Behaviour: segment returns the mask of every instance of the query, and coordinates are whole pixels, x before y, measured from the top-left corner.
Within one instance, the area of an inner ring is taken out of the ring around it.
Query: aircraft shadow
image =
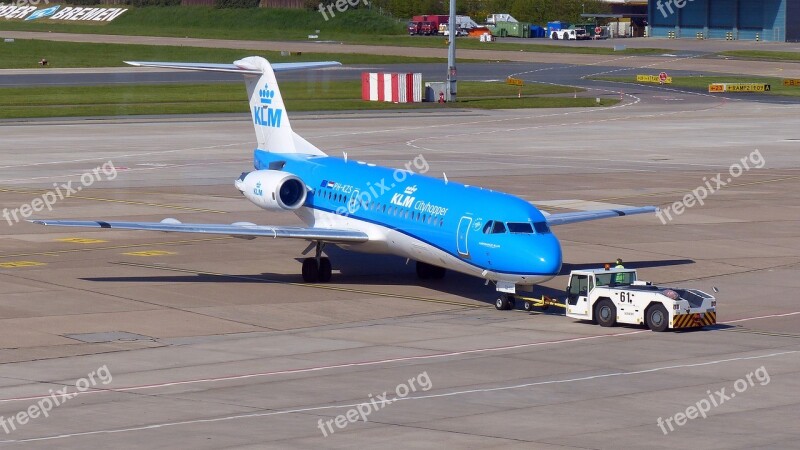
[[[483,280],[470,276],[450,271],[443,280],[419,280],[416,275],[414,261],[406,264],[406,259],[390,255],[377,255],[356,253],[329,246],[325,251],[334,264],[334,274],[331,285],[357,287],[373,290],[382,286],[418,285],[437,291],[472,300],[493,304],[498,295],[491,286],[486,286]],[[303,283],[298,262],[296,274],[257,273],[253,274],[237,274],[191,273],[138,276],[93,277],[81,278],[86,281],[102,282],[151,283],[226,283],[237,284],[260,283]],[[634,268],[645,267],[658,267],[694,263],[690,260],[663,260],[661,261],[634,261],[625,263],[626,267]],[[521,295],[538,297],[545,295],[555,299],[563,300],[565,296],[564,290],[542,286],[536,286],[533,293],[522,293]],[[565,263],[560,275],[568,274],[570,270],[581,268],[593,268],[602,267],[603,263],[573,265]],[[558,313],[558,308],[550,308],[548,312]],[[135,267],[127,267],[132,272]],[[171,270],[165,266],[164,271]],[[157,267],[148,266],[151,270]],[[516,306],[521,308],[521,302]]]
[[[464,298],[487,303],[494,303],[496,296],[494,289],[485,285],[480,279],[457,273],[449,272],[443,280],[420,280],[412,273],[373,275],[355,275],[339,274],[334,271],[333,279],[327,285],[374,291],[380,291],[382,286],[403,286],[416,285]],[[287,284],[292,283],[303,284],[301,274],[296,275],[267,273],[243,274],[216,274],[198,273],[188,274],[136,276],[90,277],[80,278],[85,281],[115,283],[203,283],[234,284]]]

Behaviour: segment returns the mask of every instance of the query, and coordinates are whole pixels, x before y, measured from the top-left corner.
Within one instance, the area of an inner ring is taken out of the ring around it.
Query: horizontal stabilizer
[[[125,61],[127,64],[139,67],[233,73],[237,73],[244,76],[250,107],[251,120],[253,124],[259,149],[269,152],[290,154],[297,153],[308,155],[325,156],[324,152],[296,134],[292,129],[276,77],[274,72],[342,66],[340,62],[332,61],[279,63],[272,64],[261,56],[251,56],[235,61],[231,64],[215,63]]]
[[[249,65],[242,61],[232,64],[200,63],[158,62],[125,61],[126,64],[139,67],[150,67],[183,70],[189,70],[219,72],[224,72],[259,75],[263,73],[262,69],[258,67]],[[276,63],[270,65],[275,72],[294,70],[310,69],[340,66],[341,63],[333,61],[325,61],[323,62],[308,62]]]

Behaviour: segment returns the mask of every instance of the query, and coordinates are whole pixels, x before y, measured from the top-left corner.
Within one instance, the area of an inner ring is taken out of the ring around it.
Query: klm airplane
[[[292,131],[274,71],[334,66],[335,62],[272,64],[260,57],[248,57],[230,64],[129,62],[136,66],[240,73],[244,75],[258,144],[254,152],[254,171],[241,174],[234,185],[249,201],[268,211],[293,211],[306,226],[302,227],[272,226],[243,222],[229,224],[190,224],[167,218],[160,222],[78,221],[70,220],[34,220],[41,225],[230,235],[250,239],[258,237],[297,239],[310,242],[303,254],[315,251],[314,256],[303,259],[302,275],[304,282],[329,282],[332,275],[332,262],[322,253],[327,244],[361,252],[390,254],[416,261],[417,275],[423,279],[442,279],[448,269],[484,279],[495,284],[501,295],[496,305],[501,310],[513,306],[514,295],[557,276],[563,263],[560,242],[551,231],[552,226],[599,219],[654,212],[655,207],[646,207],[553,214],[544,213],[528,202],[513,195],[425,176],[409,170],[380,167],[364,162],[329,156]]]

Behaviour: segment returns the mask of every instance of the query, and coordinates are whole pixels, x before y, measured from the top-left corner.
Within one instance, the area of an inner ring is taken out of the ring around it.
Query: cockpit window
[[[527,222],[519,223],[510,222],[507,224],[510,232],[516,234],[533,234],[533,228],[531,224]]]
[[[502,234],[506,232],[506,228],[503,222],[497,221],[488,221],[483,229],[484,234]]]
[[[506,228],[503,222],[495,221],[492,230],[492,234],[501,234],[506,232]]]
[[[549,227],[546,222],[534,222],[533,226],[537,234],[543,234],[550,233],[550,231]]]

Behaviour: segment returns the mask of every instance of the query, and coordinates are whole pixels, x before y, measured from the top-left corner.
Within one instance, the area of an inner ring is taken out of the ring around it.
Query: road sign
[[[710,84],[709,87],[709,93],[714,93],[725,92],[726,85],[722,84],[714,83],[716,84]]]
[[[508,77],[506,81],[507,85],[523,86],[525,82],[521,79],[514,78],[512,77]]]
[[[602,28],[598,26],[598,27],[595,28],[595,34],[597,35],[601,35],[602,33]]]
[[[800,87],[800,79],[784,79],[783,82],[784,86],[795,87]]]
[[[659,81],[661,84],[665,84],[669,78],[667,73],[665,72],[661,72],[659,75]]]
[[[709,93],[728,92],[767,92],[771,91],[771,85],[759,83],[715,83],[709,85]]]
[[[673,84],[673,78],[668,76],[662,81],[660,76],[650,75],[636,75],[636,82],[654,83],[667,84]],[[666,75],[666,72],[661,74]]]

